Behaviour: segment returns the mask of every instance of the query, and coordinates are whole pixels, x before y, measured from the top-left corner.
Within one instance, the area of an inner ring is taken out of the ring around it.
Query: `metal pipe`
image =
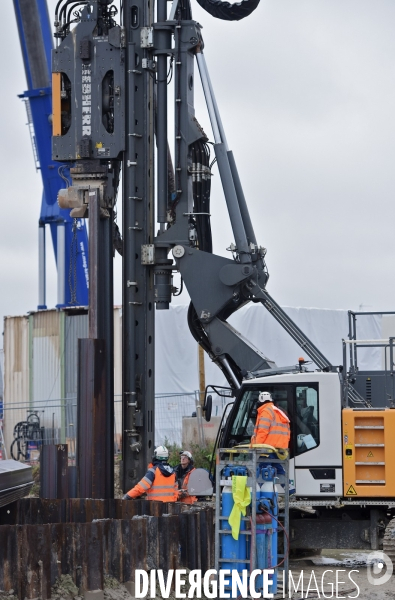
[[[348,382],[347,375],[347,348],[344,338],[343,341],[343,359],[342,382],[342,406],[345,407],[348,405],[347,399]]]
[[[232,380],[235,385],[236,389],[240,389],[241,386],[240,385],[232,369],[229,364],[228,360],[226,358],[222,358],[220,357],[219,359],[229,374]]]
[[[207,81],[217,124],[221,140],[227,151],[230,166],[242,217],[249,243],[257,244],[256,237],[253,228],[248,209],[238,172],[233,153],[229,149],[224,129],[215,96],[209,73],[203,52],[196,55],[197,57],[200,74],[203,72]]]
[[[268,292],[257,285],[251,289],[256,298],[259,298],[263,305],[296,342],[308,355],[319,368],[323,370],[332,370],[332,366],[331,363],[284,311],[268,293]]]
[[[355,344],[353,347],[352,345],[354,352],[354,363],[353,365],[355,372],[358,370],[358,364],[357,347]],[[357,315],[353,314],[353,338],[355,341],[357,337],[356,330],[356,316]]]
[[[212,104],[213,106],[220,135],[222,142],[225,146],[227,151],[229,149],[225,133],[220,114],[216,100],[214,92],[209,73],[203,52],[202,52],[196,55],[198,59],[198,65],[200,61],[204,70],[210,92]],[[200,65],[199,70],[200,72]]]
[[[364,344],[365,346],[368,345],[378,346],[384,344],[389,344],[391,338],[387,339],[367,339],[359,340],[355,339],[349,340],[344,340],[345,345],[346,344],[354,344],[358,346]]]
[[[157,219],[157,223],[166,223],[167,217],[168,185],[168,149],[167,126],[167,54],[159,52],[169,47],[170,43],[170,35],[166,30],[158,29],[156,31],[157,49],[159,53],[157,60],[158,69],[157,86],[157,123],[156,128],[157,150],[157,169],[158,175],[157,206],[158,204]],[[167,0],[158,0],[157,7],[157,17],[159,24],[164,23],[167,19]]]
[[[206,67],[202,53],[198,52],[196,55],[201,81],[206,101],[208,111],[211,123],[215,143],[219,144],[223,141],[221,136],[218,122],[209,83]]]
[[[349,338],[350,340],[354,338],[353,331],[353,326],[352,315],[351,311],[348,311],[349,332]],[[353,348],[351,344],[349,347],[350,364],[350,368],[352,368],[353,362]]]
[[[361,316],[383,315],[391,315],[395,314],[395,311],[373,311],[361,312],[357,312],[349,311],[352,315]]]
[[[250,250],[247,238],[251,241],[251,237],[255,240],[255,236],[252,226],[238,174],[235,164],[232,173],[232,166],[230,160],[226,138],[219,112],[211,84],[204,56],[200,51],[196,55],[200,75],[213,132],[215,143],[215,150],[220,174],[236,244],[240,257],[241,262],[251,262]],[[234,164],[233,154],[232,159]]]
[[[209,88],[211,99],[221,140],[227,150],[230,166],[244,225],[249,242],[256,245],[257,243],[244,194],[233,153],[229,148],[214,92],[209,73],[203,52],[197,54],[197,58],[200,72],[204,72]]]
[[[252,244],[257,245],[257,241],[252,224],[248,208],[239,176],[235,160],[232,151],[227,152],[230,167],[236,192],[242,218],[244,225],[245,230],[249,243]],[[259,256],[256,253],[255,257]]]
[[[173,1],[169,16],[169,20],[174,20],[176,11],[178,6],[178,0],[173,0]]]
[[[39,278],[38,301],[38,310],[42,310],[47,308],[46,305],[46,251],[45,228],[45,223],[39,223],[39,247],[38,251],[39,265]]]
[[[59,307],[64,306],[65,302],[65,234],[65,225],[64,221],[60,221],[57,225],[57,278],[58,276],[57,285],[57,306]]]

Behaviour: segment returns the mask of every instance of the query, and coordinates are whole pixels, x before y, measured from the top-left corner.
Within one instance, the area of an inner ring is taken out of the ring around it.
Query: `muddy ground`
[[[321,555],[306,558],[299,560],[291,560],[290,567],[292,578],[296,585],[302,575],[303,585],[303,594],[300,585],[297,593],[292,586],[293,594],[289,596],[295,600],[301,598],[357,598],[361,600],[382,600],[395,599],[395,567],[394,573],[388,581],[384,581],[386,577],[386,567],[377,561],[377,564],[367,563],[368,552],[345,550],[323,550]],[[279,597],[283,597],[282,593]]]
[[[373,565],[368,566],[366,560],[368,553],[348,551],[323,551],[322,555],[290,561],[290,571],[294,584],[288,593],[284,593],[280,590],[275,596],[275,600],[283,598],[291,598],[295,600],[325,598],[371,600],[386,600],[395,599],[395,574],[385,583],[380,582],[385,574],[385,567],[381,570]],[[52,600],[83,600],[83,596],[79,595],[79,591],[73,583],[70,576],[64,576],[52,589]],[[128,592],[124,585],[112,578],[105,577],[104,600],[132,600],[132,596]],[[18,600],[12,592],[3,595],[0,591],[0,600]],[[163,599],[158,587],[155,600]],[[184,593],[188,594],[188,585],[182,588]],[[174,592],[170,594],[169,600],[175,600]],[[369,580],[368,576],[373,577],[375,583]],[[206,600],[204,595],[201,600]]]
[[[352,564],[345,562],[330,562],[323,564],[314,560],[304,560],[302,561],[291,561],[290,568],[293,580],[298,587],[296,593],[293,589],[287,594],[280,592],[275,595],[275,600],[283,598],[292,598],[292,600],[301,600],[307,598],[314,600],[318,598],[348,599],[357,598],[361,600],[386,600],[395,599],[395,575],[386,583],[377,586],[368,581],[368,568],[356,561]],[[83,600],[83,595],[79,595],[79,590],[73,583],[71,577],[66,575],[62,577],[52,589],[52,600]],[[132,600],[132,596],[128,592],[124,585],[112,578],[105,577],[104,600]],[[0,591],[0,600],[19,600],[12,590],[6,593]],[[159,600],[163,598],[158,589],[155,600]],[[174,592],[168,600],[175,600]],[[186,585],[183,592],[188,593],[188,589]],[[204,595],[201,600],[206,600]]]

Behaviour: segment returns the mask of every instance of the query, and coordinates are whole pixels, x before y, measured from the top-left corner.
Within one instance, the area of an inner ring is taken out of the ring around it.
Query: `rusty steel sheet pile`
[[[26,599],[41,598],[45,600],[51,598],[51,588],[61,575],[70,574],[80,591],[103,589],[104,576],[108,575],[123,583],[133,580],[135,569],[173,569],[182,568],[208,570],[214,563],[213,509],[209,507],[186,506],[179,503],[166,503],[142,500],[127,501],[121,500],[62,499],[56,500],[25,498],[0,509],[0,590],[7,592],[11,590],[20,598]]]

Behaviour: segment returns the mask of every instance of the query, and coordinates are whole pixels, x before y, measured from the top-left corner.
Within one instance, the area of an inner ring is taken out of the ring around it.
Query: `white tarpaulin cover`
[[[171,306],[170,310],[156,311],[156,394],[186,394],[199,389],[198,370],[198,355],[197,344],[190,333],[187,322],[187,305]],[[279,366],[287,366],[297,364],[298,358],[302,356],[308,361],[307,356],[289,336],[262,305],[250,304],[242,308],[229,319],[229,323]],[[348,311],[310,308],[294,308],[286,307],[285,311],[328,359],[335,365],[342,365],[342,339],[348,339]],[[358,317],[357,331],[358,339],[381,339],[381,316]],[[375,349],[359,349],[359,369],[381,369],[382,354],[381,348]],[[205,356],[206,384],[227,385],[223,373]]]

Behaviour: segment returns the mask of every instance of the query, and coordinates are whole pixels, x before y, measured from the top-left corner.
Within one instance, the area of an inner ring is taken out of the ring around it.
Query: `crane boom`
[[[51,82],[51,66],[52,36],[46,0],[13,0],[28,89],[18,97],[25,100],[36,165],[36,169],[40,170],[43,184],[43,191],[39,221],[39,294],[38,309],[46,308],[45,245],[45,226],[49,225],[51,233],[58,274],[58,284],[57,307],[67,307],[79,305],[86,306],[88,302],[89,281],[88,268],[89,257],[87,232],[84,221],[80,219],[76,220],[71,217],[68,210],[60,209],[57,202],[57,195],[60,188],[64,187],[69,177],[68,166],[57,162],[51,157],[52,113]]]

